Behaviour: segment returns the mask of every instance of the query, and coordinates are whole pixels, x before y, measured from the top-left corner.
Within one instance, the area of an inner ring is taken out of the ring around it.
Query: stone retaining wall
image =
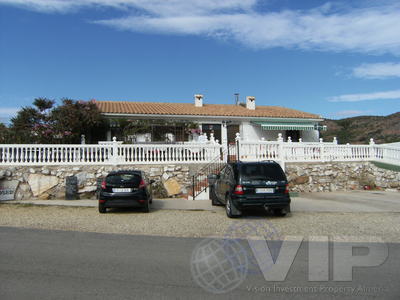
[[[97,188],[97,181],[105,176],[111,171],[125,169],[140,169],[146,172],[149,178],[156,180],[153,185],[154,195],[157,197],[171,197],[187,193],[187,187],[191,182],[190,177],[200,166],[191,166],[187,165],[167,165],[163,166],[145,165],[139,165],[123,167],[119,166],[54,166],[32,167],[0,167],[0,181],[13,181],[18,185],[15,195],[16,200],[32,199],[36,198],[41,199],[65,199],[65,187],[66,177],[71,176],[76,176],[78,180],[78,193],[81,199],[95,198],[95,192]]]
[[[367,188],[385,190],[396,190],[400,191],[400,172],[392,171],[376,167],[373,163],[367,162],[334,162],[330,163],[286,163],[286,172],[290,185],[290,190],[297,192],[313,192],[340,191],[359,190]]]
[[[191,177],[202,165],[184,165],[139,165],[126,167],[114,166],[61,166],[25,167],[0,167],[0,181],[12,181],[17,185],[15,199],[20,200],[37,198],[42,199],[65,199],[65,182],[67,176],[77,176],[78,182],[78,193],[82,199],[94,198],[97,187],[97,180],[105,176],[112,170],[129,169],[140,169],[145,171],[154,182],[154,197],[172,197],[178,195],[182,196],[187,193],[187,188],[191,182]],[[386,170],[377,167],[369,162],[336,162],[334,163],[286,163],[286,171],[290,184],[290,191],[297,192],[342,191],[364,189],[364,186],[385,190],[400,190],[400,172]]]

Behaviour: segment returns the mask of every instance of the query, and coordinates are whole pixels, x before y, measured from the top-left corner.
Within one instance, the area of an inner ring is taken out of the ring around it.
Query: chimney
[[[194,95],[195,103],[195,107],[202,107],[203,105],[203,97],[205,97],[201,94],[196,94]]]
[[[247,96],[246,99],[246,108],[251,110],[255,110],[255,97],[253,96]]]

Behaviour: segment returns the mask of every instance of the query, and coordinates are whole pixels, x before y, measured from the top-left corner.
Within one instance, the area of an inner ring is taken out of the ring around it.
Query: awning
[[[326,130],[326,126],[321,126],[315,123],[290,122],[252,122],[255,124],[260,125],[263,130],[299,130],[303,131],[320,130]]]

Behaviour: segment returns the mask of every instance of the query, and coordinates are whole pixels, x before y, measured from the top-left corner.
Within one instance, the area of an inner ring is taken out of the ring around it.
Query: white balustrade
[[[16,144],[0,145],[0,165],[80,165],[84,164],[99,165],[137,164],[199,163],[207,163],[220,156],[222,161],[227,159],[227,155],[221,156],[223,146],[217,143],[152,144],[122,144],[114,140],[113,142],[96,145],[85,144],[73,145],[22,145]],[[380,161],[400,165],[400,148],[377,145],[373,141],[368,145],[339,145],[334,142],[329,143],[323,142],[310,143],[306,142],[283,142],[281,135],[278,141],[241,141],[238,133],[236,139],[239,143],[239,149],[234,145],[229,145],[229,154],[231,159],[237,156],[243,161],[253,161],[274,160],[282,163],[287,162],[373,161]]]
[[[374,156],[374,160],[379,161],[380,161],[391,164],[396,164],[400,165],[400,148],[396,147],[391,147],[380,145],[375,145],[374,150],[375,151]]]
[[[381,161],[400,165],[400,148],[381,146],[375,144],[363,145],[339,145],[335,143],[326,143],[322,141],[316,143],[298,142],[282,142],[279,138],[279,141],[275,142],[255,141],[257,142],[241,141],[239,150],[240,156],[240,160],[245,161],[251,161],[274,160],[286,162],[319,162],[342,161]]]
[[[221,153],[221,145],[217,144],[201,144],[195,143],[178,145],[164,144],[142,144],[124,145],[117,142],[113,142],[100,145],[81,144],[77,145],[56,145],[52,144],[46,145],[0,145],[0,165],[75,165],[90,164],[95,165],[108,164],[143,164],[166,163],[205,163],[214,159]]]

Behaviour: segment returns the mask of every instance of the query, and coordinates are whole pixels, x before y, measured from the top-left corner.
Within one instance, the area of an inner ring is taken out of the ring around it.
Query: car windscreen
[[[286,177],[279,165],[270,163],[268,164],[244,164],[240,166],[239,174],[243,180],[265,180],[282,181],[286,180]]]
[[[120,185],[121,184],[127,184],[132,185],[136,187],[139,186],[142,177],[137,174],[127,173],[119,173],[117,174],[111,174],[107,176],[106,180],[106,184],[114,185],[116,184]]]

